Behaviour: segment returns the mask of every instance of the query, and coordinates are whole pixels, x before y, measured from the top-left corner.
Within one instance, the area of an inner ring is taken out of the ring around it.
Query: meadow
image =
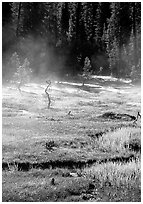
[[[46,83],[41,80],[34,80],[29,83],[24,85],[19,92],[15,85],[8,83],[3,84],[2,91],[2,173],[2,198],[3,202],[11,201],[12,202],[23,202],[27,201],[42,202],[58,201],[77,202],[91,201],[106,202],[114,201],[127,202],[141,202],[141,123],[140,118],[135,122],[137,114],[141,108],[141,91],[140,84],[134,84],[129,80],[123,80],[110,77],[100,77],[95,76],[91,80],[86,82],[84,88],[80,82],[74,81],[53,81],[48,91],[51,99],[51,105],[49,109],[47,96],[45,93]]]

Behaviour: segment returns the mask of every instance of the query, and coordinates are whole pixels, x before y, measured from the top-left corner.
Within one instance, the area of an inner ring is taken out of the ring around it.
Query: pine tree
[[[133,37],[132,35],[133,48],[134,52],[133,55],[134,63],[132,65],[132,69],[131,76],[136,79],[138,78],[139,80],[141,73],[141,59],[140,61],[141,57],[141,36],[140,38],[141,34],[141,4],[139,2],[137,2],[132,3],[132,31]]]
[[[111,16],[108,22],[108,26],[106,38],[107,44],[107,52],[109,57],[111,72],[119,76],[123,76],[128,75],[131,69],[132,68],[128,68],[130,63],[130,66],[136,67],[138,63],[138,59],[141,57],[138,58],[140,51],[137,53],[139,49],[137,47],[137,39],[136,18],[135,19],[136,12],[136,8],[135,3],[121,3],[117,2],[119,3],[111,3]],[[130,47],[131,45],[131,49],[128,49],[128,42]],[[131,54],[132,50],[134,50],[134,55]],[[131,56],[132,55],[131,59],[127,56]],[[138,15],[140,16],[140,12]],[[129,36],[131,36],[130,38],[129,40]],[[133,61],[132,59],[134,59],[134,63]],[[129,42],[130,39],[130,44]]]
[[[93,37],[93,22],[94,24],[93,17],[94,13],[93,8],[94,10],[93,3],[88,2],[90,3],[85,2],[87,3],[82,3],[83,11],[82,16],[84,23],[86,38],[88,40],[92,39]]]
[[[110,67],[111,71],[111,74],[115,74],[118,76],[121,69],[121,48],[122,44],[121,37],[122,36],[121,29],[121,9],[121,3],[117,3],[113,2],[115,3],[111,3],[111,16],[109,20],[108,21],[108,26],[106,38],[107,44],[107,51],[109,58]]]
[[[82,75],[83,79],[82,85],[83,87],[87,79],[88,80],[90,77],[92,72],[91,71],[91,63],[89,58],[87,57],[86,56],[84,63],[83,71]]]
[[[69,24],[68,37],[69,41],[71,41],[75,38],[76,34],[76,13],[77,3],[75,3],[71,2],[69,5],[70,16],[69,20]]]

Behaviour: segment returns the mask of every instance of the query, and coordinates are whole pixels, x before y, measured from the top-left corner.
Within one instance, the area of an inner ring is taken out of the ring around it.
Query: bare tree
[[[51,81],[49,80],[45,82],[48,84],[45,90],[45,92],[48,98],[48,110],[50,108],[51,102],[50,96],[48,92],[47,91],[51,84]]]

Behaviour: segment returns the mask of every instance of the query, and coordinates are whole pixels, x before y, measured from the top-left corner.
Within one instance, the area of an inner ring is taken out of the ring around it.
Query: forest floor
[[[134,122],[136,116],[141,107],[141,90],[140,85],[132,84],[130,81],[118,80],[108,77],[96,77],[82,88],[80,83],[62,82],[52,84],[49,90],[51,101],[51,105],[50,109],[47,108],[48,100],[45,93],[46,83],[36,82],[27,84],[21,88],[21,93],[12,84],[5,84],[2,88],[2,169],[2,198],[3,202],[12,201],[10,202],[42,201],[76,202],[91,201],[108,202],[112,201],[129,202],[141,201],[141,125],[140,118]]]

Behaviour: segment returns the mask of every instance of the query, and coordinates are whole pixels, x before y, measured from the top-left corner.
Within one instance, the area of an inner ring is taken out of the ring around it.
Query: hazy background
[[[16,67],[12,67],[10,60],[13,53],[16,52],[20,59],[22,65],[24,58],[28,58],[34,76],[44,76],[49,74],[60,77],[67,75],[75,76],[83,71],[84,61],[86,57],[90,58],[92,74],[109,75],[111,74],[117,77],[130,77],[133,79],[140,79],[141,61],[141,2],[119,2],[115,3],[92,2],[48,2],[20,2],[2,2],[2,51],[3,79],[11,77],[16,70]]]

